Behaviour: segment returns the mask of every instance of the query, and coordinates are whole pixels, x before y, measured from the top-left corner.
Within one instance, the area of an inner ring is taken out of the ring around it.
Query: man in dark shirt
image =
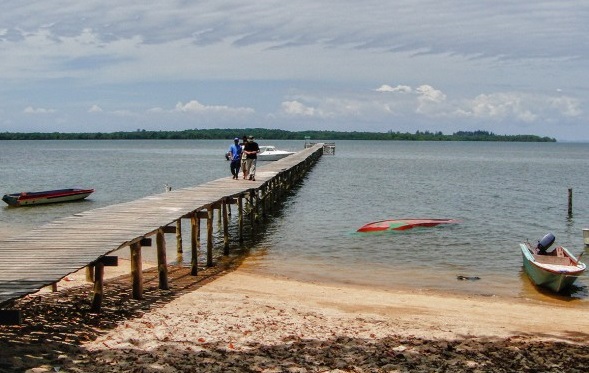
[[[246,157],[245,169],[246,171],[245,177],[249,176],[249,180],[255,181],[255,174],[256,168],[257,154],[260,150],[258,144],[254,140],[254,136],[249,136],[247,141],[244,147],[244,153]]]

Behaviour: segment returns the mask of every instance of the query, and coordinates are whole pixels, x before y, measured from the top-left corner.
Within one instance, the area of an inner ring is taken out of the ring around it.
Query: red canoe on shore
[[[2,197],[2,200],[11,206],[17,207],[22,206],[45,204],[62,202],[66,202],[84,199],[92,193],[94,192],[94,189],[62,189],[56,190],[34,192],[26,192],[10,194],[7,194]]]
[[[363,226],[356,231],[361,232],[372,232],[392,230],[401,231],[411,229],[417,227],[433,227],[442,224],[451,224],[458,223],[458,221],[453,219],[393,219],[391,220],[386,220],[369,223]]]

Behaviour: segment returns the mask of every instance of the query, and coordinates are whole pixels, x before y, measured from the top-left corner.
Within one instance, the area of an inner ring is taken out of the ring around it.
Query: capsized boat
[[[586,269],[586,265],[580,261],[580,255],[577,259],[565,248],[560,246],[549,252],[547,250],[554,242],[555,238],[553,234],[549,233],[541,239],[535,247],[528,242],[520,243],[520,248],[522,253],[524,270],[528,276],[535,285],[547,288],[557,293],[571,286]]]
[[[385,220],[369,223],[358,229],[357,232],[370,232],[394,230],[395,231],[401,231],[411,229],[417,227],[433,227],[442,224],[453,224],[458,223],[458,220],[452,219],[393,219],[391,220]]]
[[[286,157],[295,153],[293,152],[281,150],[277,150],[275,146],[268,145],[266,146],[259,146],[260,151],[257,155],[257,160],[264,161],[275,161]]]
[[[2,197],[2,200],[11,206],[17,207],[22,206],[36,205],[53,203],[74,201],[84,199],[94,192],[94,189],[81,189],[71,188],[69,189],[64,189],[44,191],[34,192],[24,192],[11,194],[7,194]]]

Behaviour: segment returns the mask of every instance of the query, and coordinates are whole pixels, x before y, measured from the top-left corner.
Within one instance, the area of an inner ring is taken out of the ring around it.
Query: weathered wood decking
[[[237,204],[239,216],[239,240],[242,241],[244,214],[242,203],[246,199],[251,207],[250,211],[257,211],[280,195],[305,174],[322,153],[322,143],[283,159],[266,164],[259,162],[255,181],[233,180],[230,176],[200,185],[151,196],[130,202],[87,211],[54,221],[22,235],[0,241],[0,308],[21,297],[36,292],[46,286],[54,284],[69,274],[83,268],[97,264],[107,255],[126,246],[131,247],[133,272],[134,250],[139,248],[139,271],[140,267],[140,247],[146,238],[155,235],[158,246],[158,259],[165,260],[165,245],[162,241],[163,233],[174,231],[183,219],[191,219],[191,246],[195,258],[197,241],[200,237],[200,219],[207,218],[207,264],[212,266],[212,223],[214,211],[218,210],[223,218],[223,226],[226,248],[228,247],[227,204]],[[133,283],[133,295],[140,296],[141,284]],[[103,270],[101,264],[96,267],[98,273]],[[193,258],[194,273],[198,267]],[[163,244],[163,259],[160,248]],[[252,214],[251,223],[255,220]]]

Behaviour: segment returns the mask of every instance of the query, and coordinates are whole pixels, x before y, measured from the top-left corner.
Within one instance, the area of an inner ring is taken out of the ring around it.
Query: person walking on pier
[[[260,150],[258,144],[254,140],[254,136],[249,136],[246,143],[244,148],[244,152],[246,157],[246,172],[245,179],[249,176],[249,180],[255,181],[256,164],[257,160],[257,155]]]
[[[245,145],[247,142],[247,137],[245,134],[242,139],[242,143],[240,143],[240,145],[242,149],[241,163],[241,167],[243,174],[243,179],[246,179],[247,172],[246,167],[246,158],[244,150],[245,150]]]
[[[230,161],[230,169],[234,179],[239,179],[239,172],[241,164],[242,152],[242,148],[239,143],[239,138],[236,137],[234,140],[234,144],[231,145],[227,154]]]

